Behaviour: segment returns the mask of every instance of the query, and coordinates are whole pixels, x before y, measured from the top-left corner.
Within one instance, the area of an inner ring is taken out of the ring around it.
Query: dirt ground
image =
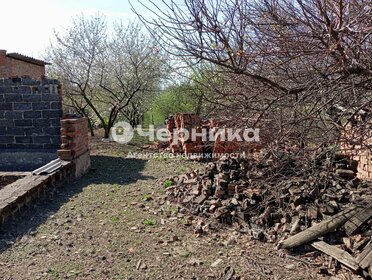
[[[92,170],[78,181],[65,185],[45,200],[37,202],[15,219],[7,223],[0,232],[0,279],[228,279],[232,272],[241,279],[330,279],[318,273],[320,264],[315,262],[313,253],[308,257],[289,256],[287,252],[276,250],[273,244],[260,243],[249,239],[247,235],[241,234],[232,228],[222,227],[201,236],[194,234],[193,227],[189,225],[189,215],[180,208],[164,203],[165,188],[160,184],[159,180],[200,167],[201,163],[182,160],[162,158],[147,160],[125,158],[128,152],[139,152],[138,146],[101,143],[98,138],[92,141]],[[347,276],[336,279],[353,279]]]

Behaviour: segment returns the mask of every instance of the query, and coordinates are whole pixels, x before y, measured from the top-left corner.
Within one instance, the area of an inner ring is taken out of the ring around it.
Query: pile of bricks
[[[61,139],[62,141],[61,148],[58,152],[58,156],[63,160],[72,160],[78,157],[83,154],[89,150],[88,133],[89,133],[88,128],[88,118],[66,118],[61,121]]]

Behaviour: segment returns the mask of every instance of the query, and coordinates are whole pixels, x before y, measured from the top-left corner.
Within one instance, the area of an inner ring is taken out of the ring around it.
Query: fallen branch
[[[318,238],[326,234],[327,233],[335,230],[342,226],[347,221],[357,213],[358,213],[361,208],[359,207],[353,206],[335,215],[329,219],[323,221],[293,236],[292,236],[278,244],[278,248],[288,249],[296,247],[305,244]]]

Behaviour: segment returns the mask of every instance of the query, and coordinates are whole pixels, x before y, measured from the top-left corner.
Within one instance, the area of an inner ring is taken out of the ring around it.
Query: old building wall
[[[4,50],[0,50],[0,78],[20,77],[24,76],[28,76],[34,79],[41,80],[45,75],[45,66],[16,59],[12,57],[7,56],[7,52]]]

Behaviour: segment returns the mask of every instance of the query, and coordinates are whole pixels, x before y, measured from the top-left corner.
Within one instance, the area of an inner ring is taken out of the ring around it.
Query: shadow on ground
[[[91,184],[95,184],[99,186],[101,184],[117,184],[123,187],[127,184],[136,182],[138,180],[152,179],[152,177],[144,176],[141,173],[146,163],[146,160],[134,159],[129,159],[117,157],[105,156],[92,156],[92,167],[89,173],[78,180],[70,183],[64,183],[41,199],[31,202],[29,206],[25,207],[16,215],[4,223],[0,229],[0,252],[2,252],[11,246],[14,241],[26,234],[33,234],[38,227],[45,222],[48,218],[59,210],[61,206],[75,196],[82,192],[84,188]]]

